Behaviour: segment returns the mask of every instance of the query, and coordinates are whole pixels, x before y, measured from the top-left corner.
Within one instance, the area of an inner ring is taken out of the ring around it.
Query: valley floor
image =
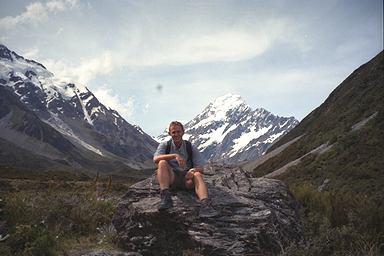
[[[82,255],[88,252],[101,250],[118,251],[115,242],[116,231],[111,223],[115,208],[119,200],[133,181],[120,181],[107,178],[103,179],[96,177],[91,180],[48,180],[21,178],[0,177],[0,255]]]

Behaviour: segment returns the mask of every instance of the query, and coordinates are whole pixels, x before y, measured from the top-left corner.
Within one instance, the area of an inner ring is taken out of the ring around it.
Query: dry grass
[[[67,181],[61,181],[55,180],[43,181],[27,179],[0,179],[3,188],[0,192],[0,197],[2,201],[2,212],[0,220],[7,221],[8,232],[10,236],[4,241],[0,243],[0,255],[64,255],[78,248],[115,248],[116,232],[111,224],[111,220],[119,199],[129,187],[130,183],[122,182],[115,182],[111,179],[100,180],[97,176],[94,180],[82,181],[71,180]]]

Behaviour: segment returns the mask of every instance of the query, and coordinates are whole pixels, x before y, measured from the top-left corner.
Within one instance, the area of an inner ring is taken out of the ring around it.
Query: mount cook
[[[264,154],[269,147],[279,138],[296,126],[299,122],[293,117],[281,117],[274,115],[263,108],[259,108],[252,110],[243,100],[239,95],[227,94],[216,99],[211,103],[198,115],[193,119],[185,124],[185,133],[184,138],[192,142],[202,153],[207,160],[214,162],[229,163],[231,164],[240,161],[255,159]],[[169,136],[165,133],[158,137],[159,141],[169,140]]]

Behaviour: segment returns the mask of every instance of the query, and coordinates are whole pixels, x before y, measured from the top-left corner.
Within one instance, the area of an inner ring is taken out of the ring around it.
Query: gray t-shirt
[[[203,168],[205,162],[200,153],[195,146],[192,145],[192,150],[193,166],[188,167],[187,165],[186,170],[188,170],[191,168],[198,167]],[[170,151],[169,154],[178,154],[186,160],[188,159],[188,154],[186,148],[186,144],[184,140],[183,140],[182,144],[178,150],[172,140]],[[154,155],[155,156],[166,154],[167,142],[168,141],[163,141],[165,142],[160,143]],[[170,160],[168,160],[169,165],[175,170],[183,171],[183,170],[178,164],[175,158]]]

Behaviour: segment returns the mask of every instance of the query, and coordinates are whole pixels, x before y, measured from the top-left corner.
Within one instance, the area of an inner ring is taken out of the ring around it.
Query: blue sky
[[[171,120],[190,121],[215,99],[227,93],[239,94],[253,108],[262,107],[279,116],[294,116],[300,120],[322,103],[331,92],[338,85],[354,70],[383,50],[383,0],[324,0],[289,1],[277,0],[268,1],[184,0],[131,1],[127,0],[50,0],[46,1],[0,0],[0,42],[20,54],[43,64],[59,78],[87,86],[106,105],[118,111],[130,124],[137,124],[153,137],[159,135]]]

